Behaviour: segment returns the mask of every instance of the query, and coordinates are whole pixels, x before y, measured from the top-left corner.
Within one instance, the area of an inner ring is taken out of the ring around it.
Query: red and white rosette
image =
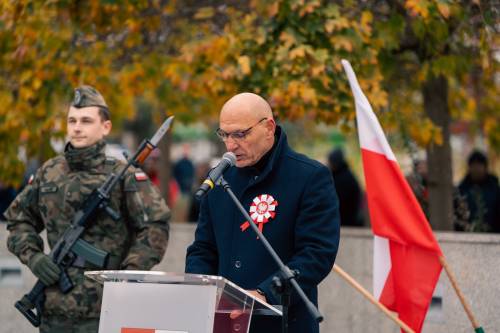
[[[263,194],[254,198],[251,205],[249,210],[249,214],[252,219],[262,233],[264,224],[270,221],[270,219],[275,217],[276,213],[276,207],[278,206],[278,202],[274,198],[273,196],[267,194]],[[240,230],[245,231],[251,224],[247,221],[240,225]]]

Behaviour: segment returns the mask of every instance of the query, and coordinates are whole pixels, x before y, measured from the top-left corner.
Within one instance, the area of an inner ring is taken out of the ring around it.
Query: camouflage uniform
[[[32,181],[14,201],[5,214],[10,232],[7,242],[10,251],[26,265],[34,254],[43,251],[43,242],[39,234],[43,229],[47,230],[48,243],[52,248],[68,226],[85,198],[95,189],[100,186],[111,172],[118,173],[125,163],[105,156],[105,141],[101,141],[89,147],[75,150],[69,143],[66,147],[64,154],[48,160],[37,172]],[[111,194],[110,207],[121,214],[120,221],[115,221],[103,212],[99,212],[96,219],[83,234],[83,239],[96,247],[109,253],[110,257],[107,269],[131,269],[148,270],[161,261],[167,246],[169,230],[168,223],[171,213],[157,190],[140,170],[130,167],[123,181],[116,185]],[[41,331],[57,332],[56,326],[64,324],[64,319],[82,327],[94,327],[83,331],[96,333],[99,318],[102,294],[102,287],[97,283],[85,277],[84,271],[98,269],[78,258],[67,271],[75,287],[68,294],[62,294],[56,284],[46,288],[46,299],[42,319]]]

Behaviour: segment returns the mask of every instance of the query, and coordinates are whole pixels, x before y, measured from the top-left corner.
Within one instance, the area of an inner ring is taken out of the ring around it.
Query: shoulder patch
[[[113,165],[116,164],[117,160],[113,157],[109,156],[106,156],[105,163],[109,165]]]
[[[148,179],[148,177],[144,172],[140,171],[139,172],[135,172],[134,174],[136,181],[144,181]]]
[[[57,186],[42,186],[40,189],[40,193],[53,193],[57,192],[58,188]]]

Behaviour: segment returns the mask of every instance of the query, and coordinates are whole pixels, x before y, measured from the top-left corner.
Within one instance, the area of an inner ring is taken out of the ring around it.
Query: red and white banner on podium
[[[122,328],[121,331],[121,333],[189,333],[185,331],[175,331],[169,330],[155,329],[135,328]]]

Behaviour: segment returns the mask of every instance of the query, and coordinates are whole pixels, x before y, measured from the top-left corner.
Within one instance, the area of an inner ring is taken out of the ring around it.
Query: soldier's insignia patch
[[[144,181],[148,179],[148,176],[143,172],[135,172],[135,177],[136,181]]]
[[[34,175],[32,173],[28,181],[28,184],[31,185],[34,179]]]
[[[73,104],[75,105],[79,105],[80,101],[81,103],[82,96],[80,90],[76,89],[75,92]]]

